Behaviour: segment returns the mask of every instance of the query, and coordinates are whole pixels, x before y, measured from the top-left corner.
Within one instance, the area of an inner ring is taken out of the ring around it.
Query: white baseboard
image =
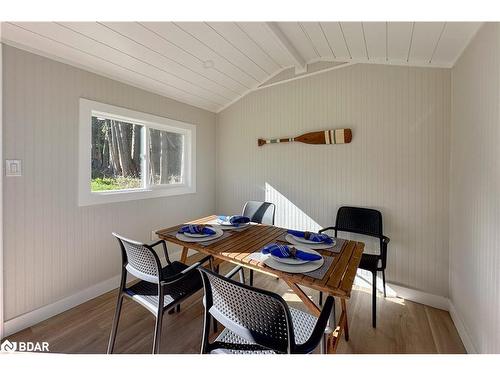
[[[38,323],[51,317],[61,313],[118,287],[120,282],[120,276],[118,275],[63,299],[51,304],[42,307],[19,316],[9,320],[4,323],[4,333],[6,337]]]
[[[463,321],[451,300],[449,302],[449,312],[452,319],[460,337],[465,348],[468,354],[477,354],[478,352],[467,330]]]
[[[393,294],[388,290],[391,289],[399,297],[419,303],[440,309],[444,310],[449,311],[449,299],[443,296],[432,294],[415,289],[408,288],[403,286],[391,283],[387,283],[388,295]]]
[[[391,282],[386,282],[387,297],[399,297],[419,303],[448,311],[449,309],[449,301],[447,297],[432,294],[415,289],[396,284]],[[358,269],[354,284],[367,289],[371,290],[372,286],[372,275],[369,271]],[[381,277],[377,276],[377,289],[381,294],[383,291],[383,283]]]
[[[120,281],[120,275],[113,277],[53,303],[34,310],[4,322],[4,336],[6,337],[36,324],[47,319],[70,309],[99,296],[112,290],[118,288]],[[169,256],[171,260],[177,260],[180,255],[180,248],[169,252]],[[160,261],[164,264],[165,258],[160,256]],[[129,274],[128,281],[133,281]]]

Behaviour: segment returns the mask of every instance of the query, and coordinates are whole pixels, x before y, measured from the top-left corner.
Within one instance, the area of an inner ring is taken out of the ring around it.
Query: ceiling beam
[[[307,66],[306,62],[304,58],[297,50],[291,41],[287,37],[279,27],[276,22],[265,22],[268,28],[275,37],[280,44],[288,53],[294,62],[295,70],[295,74],[301,73],[305,73],[307,70]]]

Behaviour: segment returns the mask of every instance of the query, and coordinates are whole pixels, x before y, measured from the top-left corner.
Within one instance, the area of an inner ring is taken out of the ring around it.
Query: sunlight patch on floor
[[[294,303],[301,303],[302,301],[295,293],[290,291],[291,292],[284,292],[286,293],[282,294],[282,298],[287,302]],[[313,297],[309,295],[308,297],[311,298]]]
[[[372,290],[372,276],[371,272],[364,270],[358,269],[355,279],[353,287],[354,290],[357,290],[362,292],[371,294]],[[398,296],[396,291],[388,284],[386,282],[386,292],[387,296],[384,300],[401,305],[405,306],[405,299]],[[383,281],[381,277],[377,277],[377,295],[383,294]]]

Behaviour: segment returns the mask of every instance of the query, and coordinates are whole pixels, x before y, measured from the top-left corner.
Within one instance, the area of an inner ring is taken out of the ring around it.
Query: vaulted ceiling
[[[6,43],[38,53],[214,112],[218,112],[247,93],[276,78],[282,72],[295,68],[292,75],[303,75],[317,62],[344,62],[389,64],[451,68],[481,23],[464,22],[213,22],[8,22],[2,24],[2,40]],[[336,64],[316,64],[322,70]]]

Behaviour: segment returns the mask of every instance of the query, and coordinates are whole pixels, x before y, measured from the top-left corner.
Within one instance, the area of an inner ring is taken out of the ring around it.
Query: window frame
[[[78,206],[84,206],[153,198],[196,193],[196,125],[116,106],[80,98],[79,107],[79,158],[78,173],[79,177],[78,188]],[[136,124],[143,126],[141,152],[141,178],[143,182],[143,188],[91,192],[91,185],[92,116],[98,116]],[[178,184],[165,184],[149,185],[149,165],[150,161],[148,128],[178,133],[184,135],[183,163],[182,167],[183,175],[183,182]]]

